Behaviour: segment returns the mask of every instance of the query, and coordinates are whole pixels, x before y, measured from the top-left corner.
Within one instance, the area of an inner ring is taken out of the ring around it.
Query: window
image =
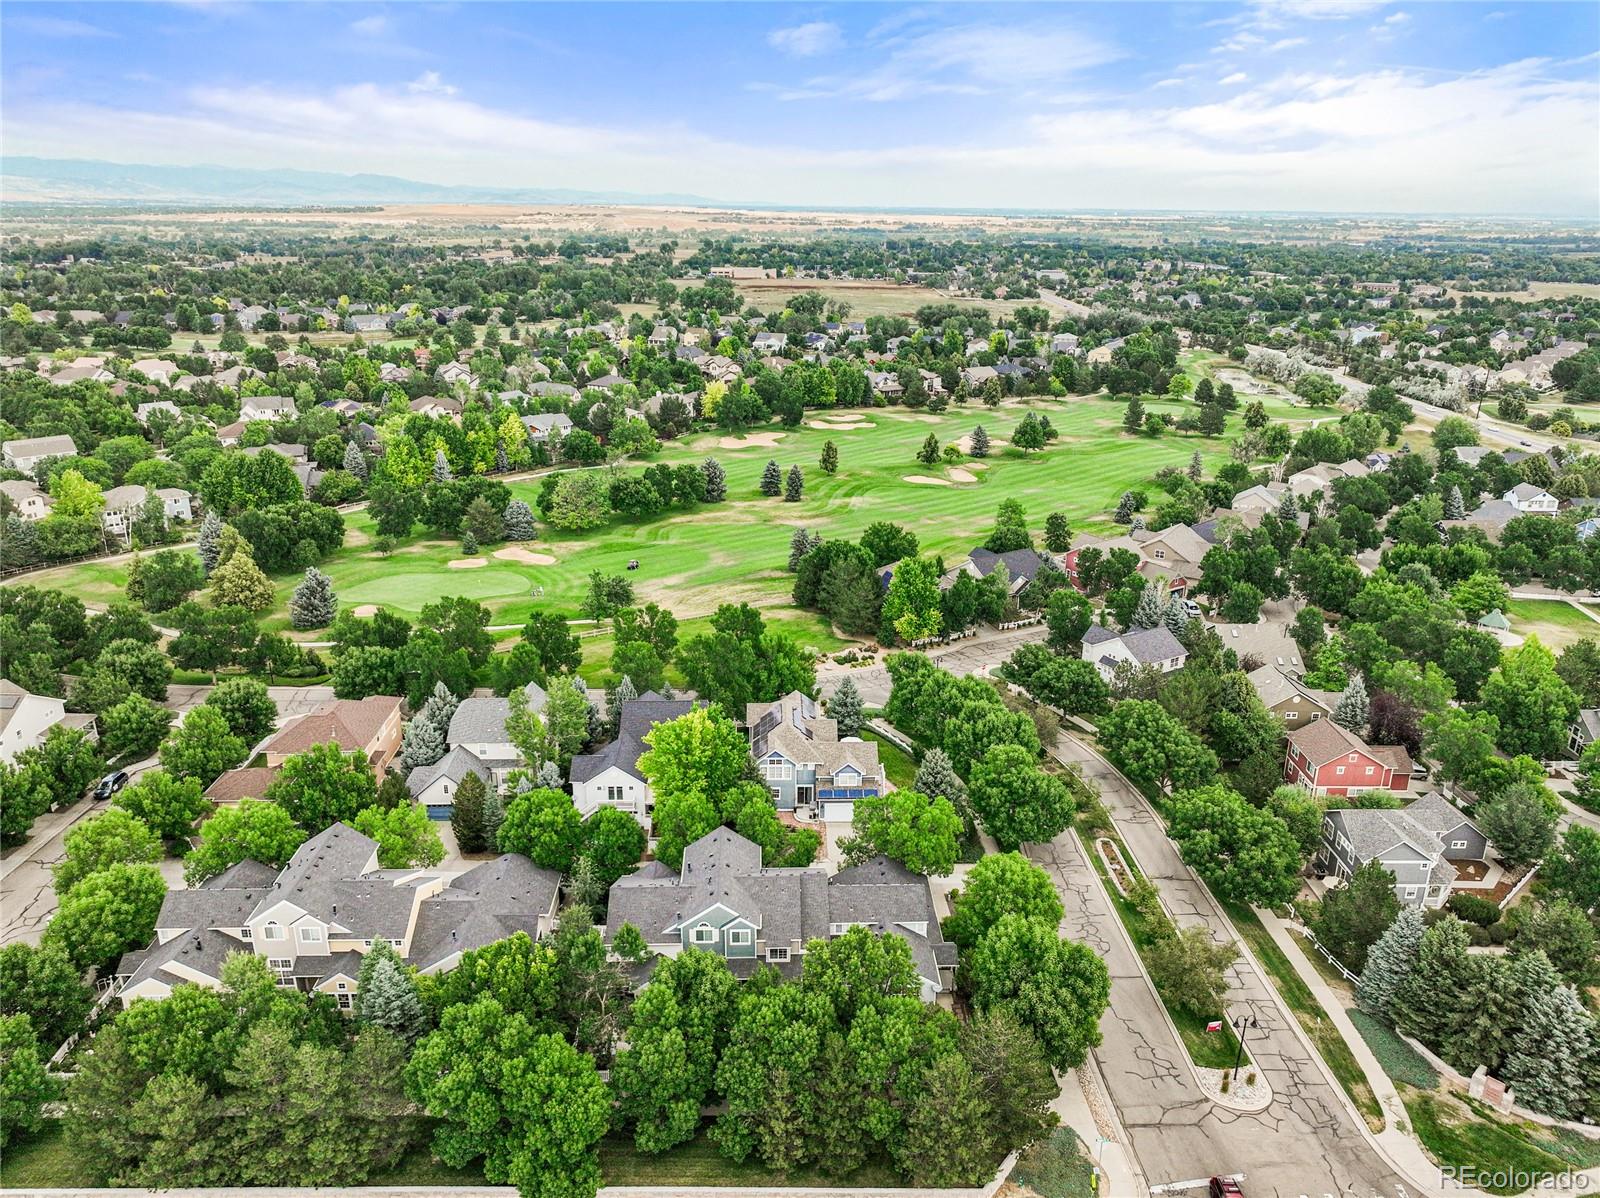
[[[764,776],[767,781],[786,781],[793,778],[793,768],[791,764],[785,761],[768,761],[763,763]]]
[[[1408,900],[1416,898],[1418,888],[1413,885],[1403,886],[1403,897]]]
[[[1154,552],[1154,558],[1157,560],[1165,560],[1166,554],[1165,550],[1161,548],[1157,548]]]
[[[302,927],[297,930],[300,941],[306,943],[319,943],[323,940],[322,931],[319,927]]]
[[[702,925],[693,929],[691,939],[694,944],[708,944],[715,943],[717,938],[717,930],[707,925]]]
[[[391,946],[397,950],[402,948],[403,942],[401,939],[391,939],[390,942]]]
[[[1464,849],[1468,847],[1469,842],[1465,839],[1451,840],[1450,847],[1453,849]]]
[[[622,786],[608,786],[606,792],[606,801],[611,804],[621,804],[624,800],[624,791]]]
[[[347,983],[343,982],[339,982],[336,986],[338,991],[343,991],[347,990]]]
[[[274,922],[269,922],[263,929],[264,938],[269,941],[275,941],[285,939],[285,930],[279,925]]]
[[[727,937],[728,943],[733,946],[748,946],[751,942],[751,931],[742,929],[729,930]]]
[[[786,947],[769,947],[767,951],[767,960],[774,962],[787,962],[790,958],[790,949]]]
[[[1291,709],[1284,713],[1284,718],[1286,723],[1292,723],[1297,721],[1299,717],[1299,713]]]
[[[1357,754],[1352,752],[1347,756],[1347,761],[1354,762],[1357,760]]]
[[[1336,767],[1336,774],[1340,776],[1345,775],[1345,767],[1341,765],[1341,766]]]
[[[248,941],[252,940],[253,936],[252,930],[247,927],[241,928],[240,937],[243,940]]]
[[[268,963],[270,968],[275,971],[281,973],[285,973],[292,969],[292,959],[288,958],[269,958]]]
[[[1368,765],[1365,772],[1368,777],[1374,773],[1374,767]]]
[[[347,993],[339,993],[336,997],[339,1010],[348,1010],[352,1009],[352,996]]]

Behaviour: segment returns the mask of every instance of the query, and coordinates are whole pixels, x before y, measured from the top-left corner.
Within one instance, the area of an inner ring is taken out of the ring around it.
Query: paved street
[[[1417,1193],[1374,1150],[1261,976],[1243,960],[1231,971],[1230,1015],[1253,1012],[1261,1026],[1247,1040],[1248,1051],[1271,1084],[1276,1099],[1266,1111],[1252,1116],[1221,1110],[1202,1097],[1181,1046],[1168,1027],[1156,997],[1076,839],[1069,835],[1029,853],[1055,877],[1066,911],[1063,932],[1088,943],[1105,957],[1113,979],[1111,1008],[1101,1025],[1105,1041],[1096,1056],[1146,1177],[1152,1186],[1222,1173],[1244,1173],[1246,1194],[1293,1198],[1328,1194],[1398,1198]],[[1222,930],[1228,926],[1211,898],[1182,863],[1152,809],[1124,781],[1076,741],[1064,736],[1055,748],[1059,759],[1078,762],[1096,784],[1140,867],[1159,887],[1178,923]]]

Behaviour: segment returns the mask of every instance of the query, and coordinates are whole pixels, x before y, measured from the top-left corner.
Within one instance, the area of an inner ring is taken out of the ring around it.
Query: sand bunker
[[[379,609],[378,605],[374,604],[366,604],[356,607],[353,611],[354,616],[361,618],[366,618],[374,616],[378,613]]]
[[[977,481],[976,476],[964,469],[952,467],[948,472],[951,479],[956,482],[961,483],[969,483]]]
[[[980,471],[988,469],[990,464],[986,462],[971,462],[967,464],[966,469],[973,471]]]
[[[743,437],[725,437],[720,439],[718,444],[720,448],[733,450],[754,447],[774,447],[784,434],[780,432],[762,432],[749,434]]]
[[[956,439],[953,443],[960,449],[962,453],[970,455],[972,435],[968,433]],[[994,449],[1005,446],[1008,442],[1004,439],[991,435],[990,439],[991,453]]]
[[[808,421],[808,426],[825,431],[848,431],[875,427],[874,423],[867,421],[832,421],[828,422],[820,421]]]
[[[497,559],[513,561],[531,565],[547,566],[556,564],[557,560],[554,556],[543,553],[533,552],[519,546],[513,546],[497,550],[493,555]]]
[[[474,557],[452,560],[447,563],[447,567],[453,569],[470,569],[481,568],[488,565],[488,559],[484,557]]]
[[[921,475],[903,476],[903,481],[910,483],[939,486],[952,486],[951,480]]]

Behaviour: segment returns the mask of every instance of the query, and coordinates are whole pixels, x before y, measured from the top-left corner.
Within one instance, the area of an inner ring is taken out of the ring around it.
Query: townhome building
[[[1457,863],[1486,861],[1490,843],[1470,819],[1439,795],[1427,795],[1400,809],[1331,809],[1324,814],[1323,839],[1314,863],[1320,872],[1348,881],[1359,867],[1375,859],[1394,876],[1396,897],[1404,904],[1436,908],[1443,906],[1459,876]]]
[[[1409,754],[1403,746],[1371,746],[1330,718],[1316,720],[1288,732],[1284,781],[1304,786],[1317,794],[1344,796],[1374,790],[1388,790],[1403,793],[1409,789],[1413,767]]]
[[[812,814],[826,822],[851,822],[855,800],[879,795],[887,785],[882,773],[877,744],[857,738],[838,738],[836,721],[823,715],[818,702],[796,690],[771,703],[749,704],[745,714],[753,754],[778,811]]]

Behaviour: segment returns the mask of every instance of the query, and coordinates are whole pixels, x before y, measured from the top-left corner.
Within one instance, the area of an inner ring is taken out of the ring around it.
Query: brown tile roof
[[[323,743],[335,743],[345,752],[364,751],[384,724],[402,705],[400,697],[372,696],[361,700],[333,700],[312,713],[287,726],[268,742],[264,750],[271,753],[300,753]]]
[[[217,778],[205,792],[205,798],[218,803],[235,803],[245,798],[258,799],[262,797],[267,787],[277,778],[279,772],[276,768],[246,767],[225,772]]]

